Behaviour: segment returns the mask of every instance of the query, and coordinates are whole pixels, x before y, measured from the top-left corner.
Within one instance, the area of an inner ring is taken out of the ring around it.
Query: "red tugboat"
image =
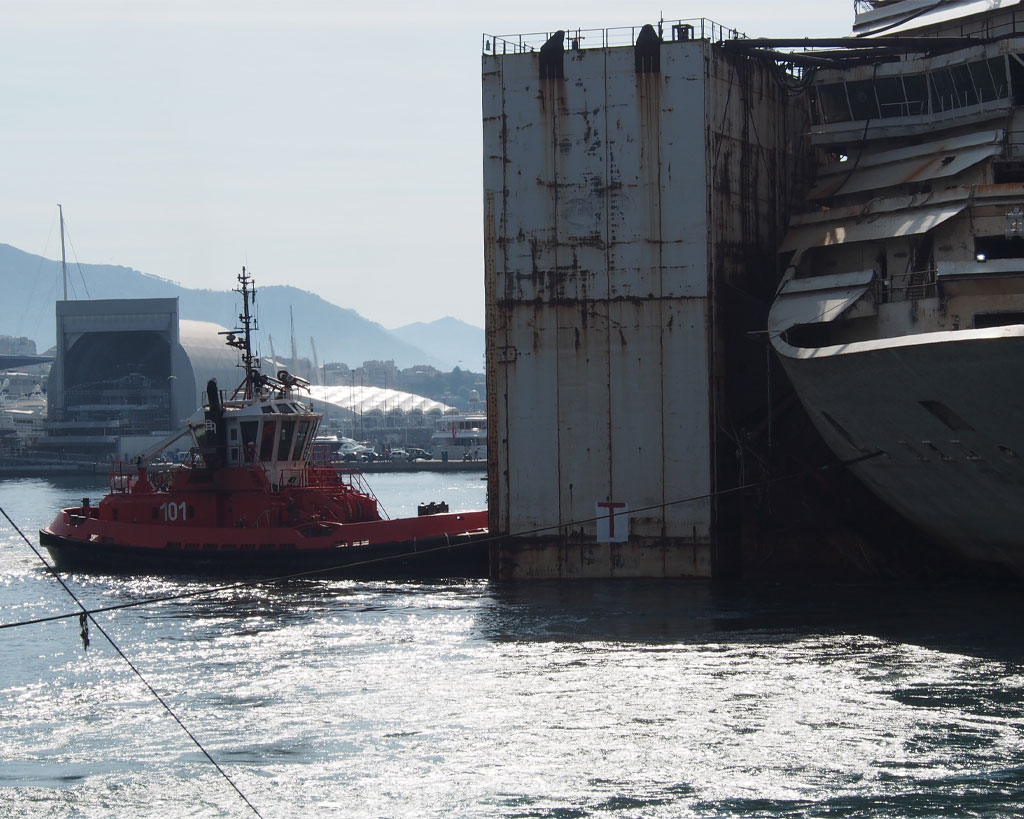
[[[255,291],[243,267],[238,290],[242,296],[241,329],[226,334],[228,344],[239,349],[246,377],[230,398],[221,398],[214,380],[207,384],[207,403],[189,418],[185,430],[157,444],[130,469],[115,465],[109,493],[95,506],[84,498],[81,506],[62,510],[39,537],[59,570],[111,573],[210,574],[245,576],[284,576],[311,571],[331,576],[419,577],[482,577],[487,575],[487,510],[449,514],[446,504],[429,504],[416,518],[382,519],[375,499],[357,470],[342,468],[320,456],[313,442],[323,416],[303,404],[298,392],[309,384],[283,370],[274,377],[263,375],[252,349],[250,303]],[[189,461],[164,472],[150,472],[149,463],[168,446],[190,433],[195,443]]]

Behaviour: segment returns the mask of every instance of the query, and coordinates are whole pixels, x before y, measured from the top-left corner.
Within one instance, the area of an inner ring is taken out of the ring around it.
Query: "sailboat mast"
[[[289,306],[290,326],[291,355],[290,368],[291,372],[296,372],[298,368],[297,359],[297,353],[294,329],[294,319],[291,305]]]
[[[63,286],[63,299],[67,302],[67,276],[65,246],[65,235],[62,207],[60,203],[58,205],[60,220],[61,255]]]

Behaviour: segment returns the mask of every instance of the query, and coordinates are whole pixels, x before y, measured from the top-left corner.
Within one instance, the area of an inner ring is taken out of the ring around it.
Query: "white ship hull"
[[[881,500],[940,543],[974,561],[998,564],[1024,577],[1024,325],[979,330],[933,333],[815,350],[814,355],[777,343],[785,369],[821,436],[840,459],[853,462],[849,468]]]

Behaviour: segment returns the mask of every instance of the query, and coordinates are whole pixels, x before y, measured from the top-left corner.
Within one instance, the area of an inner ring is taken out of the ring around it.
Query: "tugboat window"
[[[261,440],[260,457],[262,461],[270,461],[273,456],[273,450],[276,433],[277,421],[269,420],[264,423]]]
[[[298,424],[296,433],[295,446],[293,460],[301,460],[304,456],[304,451],[306,444],[308,430],[310,426],[308,422],[303,421]]]
[[[245,460],[249,461],[254,459],[258,429],[258,421],[243,421],[239,424],[241,428],[242,448],[245,455]]]
[[[295,429],[295,421],[289,420],[287,421],[282,421],[280,425],[280,437],[277,457],[279,461],[285,461],[290,460],[290,455]]]

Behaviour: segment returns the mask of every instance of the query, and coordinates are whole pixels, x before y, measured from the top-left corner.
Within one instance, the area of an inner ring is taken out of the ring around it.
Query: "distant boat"
[[[28,447],[44,434],[47,409],[47,398],[40,390],[35,390],[30,394],[11,397],[8,392],[6,379],[0,391],[0,436],[16,438],[19,445]]]
[[[487,417],[484,413],[444,414],[437,422],[431,438],[432,457],[439,460],[487,460]]]

